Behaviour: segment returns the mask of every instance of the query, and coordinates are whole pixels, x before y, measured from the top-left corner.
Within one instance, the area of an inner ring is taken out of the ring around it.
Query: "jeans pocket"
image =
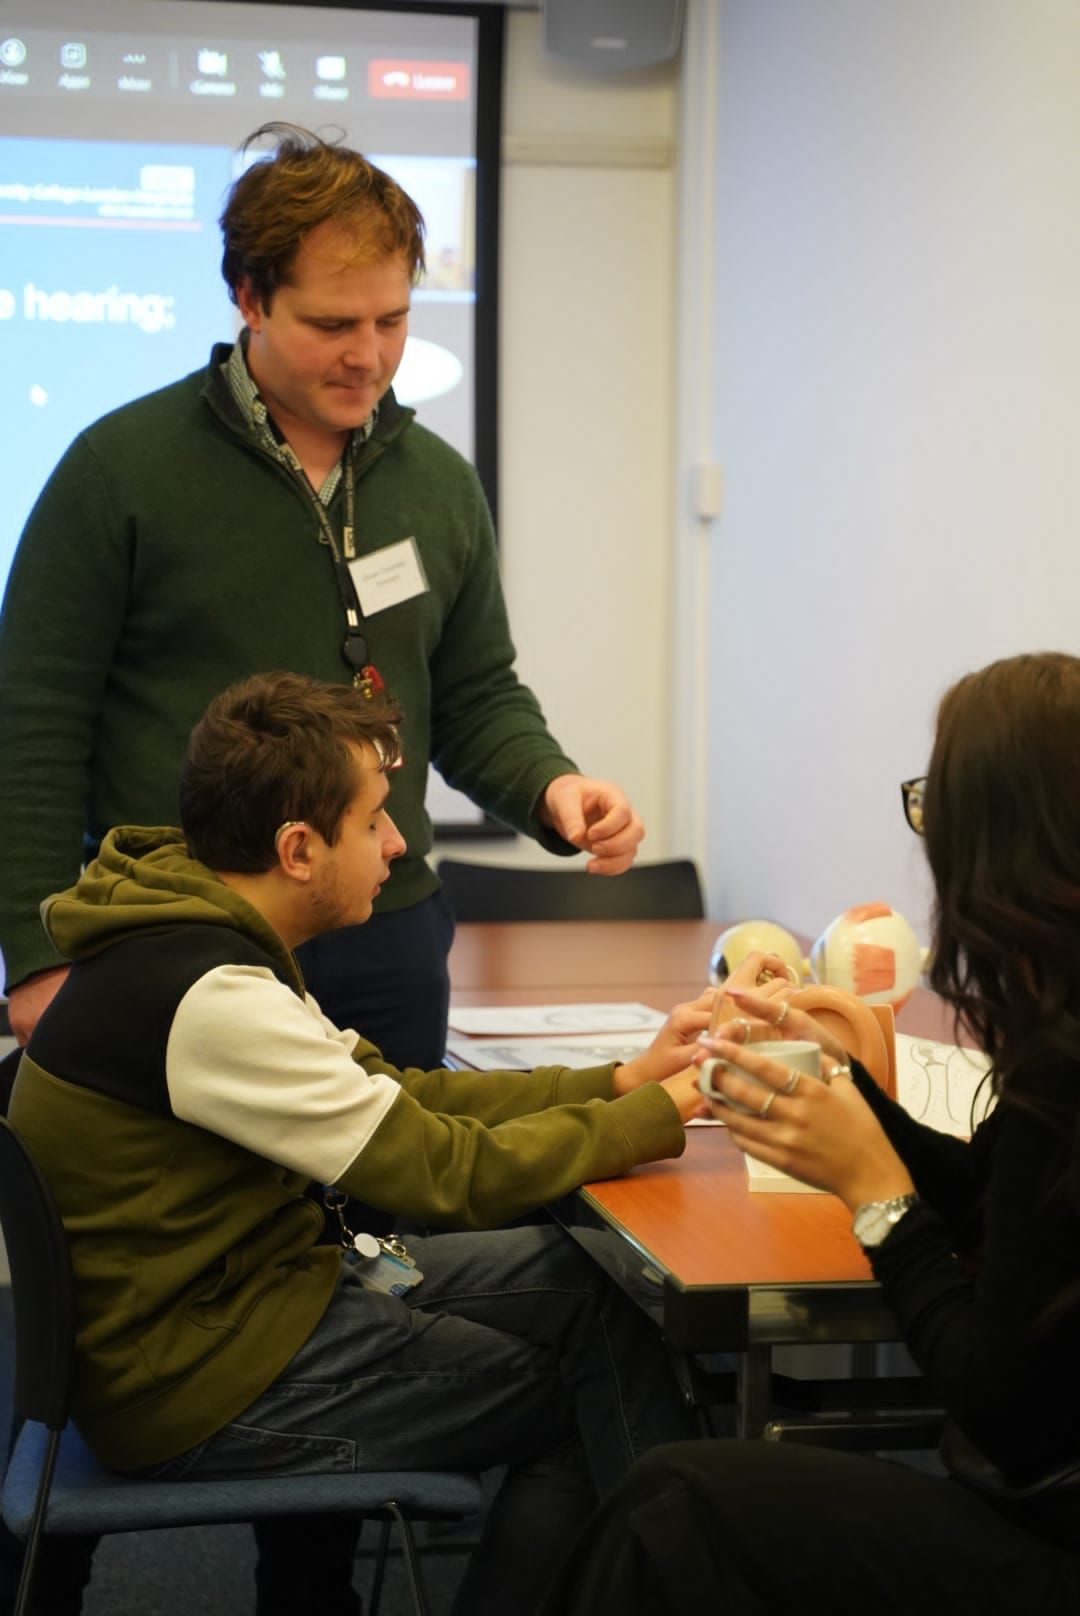
[[[192,1471],[198,1465],[208,1441],[204,1441],[165,1462],[134,1472],[144,1479],[167,1482],[174,1482],[188,1479]]]
[[[278,1430],[237,1421],[224,1427],[201,1446],[196,1461],[183,1472],[186,1479],[201,1479],[216,1476],[256,1477],[263,1476],[290,1476],[353,1472],[356,1466],[355,1442],[346,1437]]]

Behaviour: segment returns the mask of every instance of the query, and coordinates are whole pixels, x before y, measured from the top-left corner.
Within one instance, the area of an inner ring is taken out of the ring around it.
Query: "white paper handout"
[[[976,1050],[896,1033],[897,1099],[912,1116],[939,1131],[968,1138],[975,1127],[989,1113],[993,1103],[989,1082],[984,1080],[989,1067],[988,1057]]]
[[[478,1007],[451,1006],[448,1025],[456,1032],[474,1036],[519,1037],[525,1036],[556,1037],[614,1033],[648,1033],[650,1037],[666,1020],[666,1014],[642,1003],[587,1003]]]
[[[457,1062],[477,1070],[526,1070],[545,1065],[563,1065],[573,1067],[591,1067],[614,1061],[628,1061],[647,1047],[652,1040],[652,1032],[583,1035],[576,1037],[550,1038],[536,1037],[475,1039],[453,1034],[447,1038],[447,1050]]]
[[[748,1189],[754,1192],[803,1192],[815,1194],[825,1193],[817,1188],[793,1178],[779,1169],[745,1154],[748,1184]]]

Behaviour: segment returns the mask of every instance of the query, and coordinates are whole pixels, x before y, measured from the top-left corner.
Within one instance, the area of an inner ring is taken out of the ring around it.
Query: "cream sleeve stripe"
[[[259,1155],[320,1182],[334,1183],[365,1147],[401,1091],[386,1073],[369,1074],[352,1056],[358,1035],[331,1027],[312,998],[302,1001],[263,966],[226,964],[208,971],[187,990],[177,1007],[167,1041],[165,1065],[170,1104],[176,1118],[209,1130]]]

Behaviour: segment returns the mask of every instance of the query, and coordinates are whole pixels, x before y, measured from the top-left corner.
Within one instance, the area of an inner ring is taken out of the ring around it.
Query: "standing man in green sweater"
[[[277,149],[238,178],[225,204],[223,274],[245,325],[238,343],[214,347],[207,369],[112,413],[83,432],[61,460],[28,520],[11,574],[0,623],[0,933],[13,1031],[24,1043],[66,974],[38,919],[42,898],[70,883],[112,823],[173,823],[183,746],[198,715],[225,684],[269,666],[374,690],[385,680],[404,709],[407,761],[394,780],[392,809],[408,845],[369,927],[332,933],[307,947],[302,966],[315,994],[336,1023],[357,1028],[399,1065],[435,1066],[444,1051],[452,919],[425,856],[432,844],[424,798],[429,762],[484,809],[558,854],[586,849],[596,874],[617,875],[632,862],[644,829],[618,785],[582,776],[549,733],[535,697],[516,674],[489,513],[473,468],[394,400],[391,384],[405,345],[411,290],[423,267],[423,221],[408,195],[360,155],[287,125],[265,126]]]

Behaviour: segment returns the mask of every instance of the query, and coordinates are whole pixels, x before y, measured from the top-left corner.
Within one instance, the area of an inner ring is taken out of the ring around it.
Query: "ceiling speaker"
[[[679,49],[685,0],[543,0],[543,34],[545,48],[551,55],[579,66],[605,72],[642,68],[673,58]]]

